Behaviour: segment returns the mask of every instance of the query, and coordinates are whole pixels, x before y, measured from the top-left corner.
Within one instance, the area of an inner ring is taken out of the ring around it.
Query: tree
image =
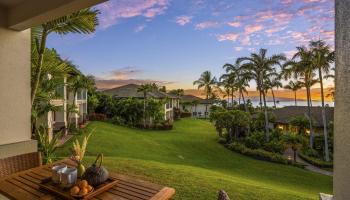
[[[199,79],[193,82],[193,85],[197,85],[198,87],[198,89],[204,88],[204,89],[206,96],[206,100],[208,101],[210,96],[213,92],[214,87],[216,86],[217,82],[216,78],[212,75],[210,71],[206,71],[202,73]],[[206,103],[205,118],[207,117],[208,110],[208,106]]]
[[[31,111],[32,133],[34,134],[36,129],[37,123],[37,119],[51,111],[58,111],[60,108],[52,104],[51,105],[51,100],[63,97],[64,77],[73,70],[67,61],[63,61],[60,57],[56,50],[52,49],[46,49],[43,59],[42,64],[42,72],[39,78],[40,83],[41,83],[37,89],[37,93],[34,99]],[[32,45],[32,53],[31,76],[31,82],[33,86],[33,82],[37,76],[37,63],[38,61],[36,48]]]
[[[44,56],[46,49],[46,42],[47,38],[50,33],[56,33],[62,35],[70,33],[77,33],[88,34],[94,32],[96,27],[98,24],[97,14],[100,12],[96,10],[87,9],[83,9],[75,13],[52,20],[32,29],[32,38],[33,46],[35,46],[37,53],[37,62],[35,63],[36,67],[35,76],[32,81],[31,102],[33,107],[35,98],[37,94],[38,88],[40,84],[40,77],[42,76],[42,72]]]
[[[302,79],[302,86],[306,88],[307,97],[308,113],[309,124],[310,134],[310,148],[313,148],[314,137],[312,117],[311,116],[311,109],[312,105],[311,96],[311,86],[317,82],[318,81],[314,79],[315,74],[313,73],[312,60],[312,52],[308,49],[305,47],[297,47],[297,51],[294,55],[292,59],[284,64],[283,69],[283,75],[285,79],[291,78],[293,75],[294,79],[298,79],[298,78]]]
[[[306,130],[308,126],[309,121],[306,117],[302,116],[298,116],[293,118],[289,121],[289,124],[296,127],[297,129],[298,135],[300,135],[305,136],[306,134]]]
[[[297,150],[299,150],[303,145],[304,141],[302,137],[298,135],[287,133],[285,134],[283,134],[282,137],[283,144],[284,144],[286,148],[291,148],[293,151],[293,159],[295,163],[296,161],[296,156]]]
[[[149,93],[158,89],[157,85],[154,83],[146,83],[148,84],[143,84],[140,86],[139,87],[137,91],[140,92],[142,92],[143,96],[144,105],[143,110],[143,126],[146,127],[146,120],[147,116],[146,112],[147,104],[148,93]]]
[[[282,87],[281,77],[277,72],[275,76],[270,76],[270,78],[269,78],[265,81],[266,85],[265,83],[266,91],[267,94],[268,90],[271,90],[272,95],[275,109],[276,107],[276,102],[274,92],[274,88],[278,89]]]
[[[68,87],[73,94],[73,101],[72,105],[68,105],[68,110],[67,114],[68,116],[72,114],[72,113],[76,113],[78,112],[77,103],[77,98],[78,92],[82,91],[84,89],[88,90],[90,88],[94,87],[94,82],[92,82],[92,80],[86,77],[76,70],[74,71],[76,71],[74,75],[71,75],[68,79]],[[68,120],[68,128],[70,125],[70,120]],[[72,68],[76,69],[75,68],[74,65]],[[70,118],[69,116],[68,119]]]
[[[286,85],[285,84],[284,89],[292,90],[294,93],[295,106],[297,106],[297,91],[302,88],[302,83],[300,81],[296,81],[296,82],[291,81]]]
[[[273,55],[270,57],[267,56],[267,50],[265,49],[260,49],[259,53],[253,53],[248,57],[242,57],[237,59],[237,63],[241,63],[245,62],[241,67],[244,72],[244,73],[249,74],[250,77],[255,80],[255,81],[257,85],[257,90],[259,91],[260,95],[260,99],[263,98],[265,118],[265,127],[266,141],[269,141],[269,137],[268,116],[266,102],[266,96],[264,88],[265,83],[264,82],[275,70],[274,66],[277,65],[282,66],[280,61],[284,61],[286,59],[284,55],[281,54],[277,55]]]
[[[169,93],[177,96],[177,98],[181,98],[184,94],[184,90],[182,89],[173,89],[175,90],[171,90]]]
[[[310,46],[312,53],[312,62],[313,68],[314,68],[318,71],[321,90],[322,113],[323,125],[324,138],[325,142],[324,144],[325,146],[325,159],[327,162],[331,159],[329,157],[328,142],[327,121],[325,111],[324,99],[323,78],[322,72],[328,74],[331,67],[330,65],[334,62],[334,52],[330,50],[330,46],[326,45],[324,41],[319,40],[317,41],[312,41],[310,42]]]

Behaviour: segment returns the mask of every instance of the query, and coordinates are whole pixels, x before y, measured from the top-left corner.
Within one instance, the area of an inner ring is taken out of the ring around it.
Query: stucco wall
[[[14,31],[4,28],[4,24],[0,22],[0,92],[0,145],[4,144],[13,143],[30,140],[31,135],[30,132],[30,87],[30,30],[21,31],[21,32]],[[0,9],[0,19],[4,19],[4,11]]]

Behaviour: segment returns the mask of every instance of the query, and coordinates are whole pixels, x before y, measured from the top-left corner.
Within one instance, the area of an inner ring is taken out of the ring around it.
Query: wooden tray
[[[118,180],[115,179],[110,177],[102,184],[96,187],[93,188],[95,189],[91,192],[82,197],[75,197],[70,194],[70,188],[63,188],[61,187],[57,184],[52,182],[51,177],[46,179],[44,179],[40,184],[39,182],[40,187],[51,192],[64,198],[64,199],[71,200],[81,199],[83,200],[90,199],[106,191],[114,186],[118,183]]]

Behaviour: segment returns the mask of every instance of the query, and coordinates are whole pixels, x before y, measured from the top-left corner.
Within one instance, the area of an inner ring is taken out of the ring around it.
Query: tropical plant
[[[33,106],[38,90],[40,83],[41,85],[40,78],[44,72],[42,72],[43,66],[44,56],[46,49],[46,42],[47,38],[50,33],[56,33],[62,35],[70,33],[79,33],[88,34],[94,32],[96,27],[98,24],[97,14],[100,12],[96,10],[87,9],[83,9],[75,13],[52,20],[32,29],[32,46],[34,46],[37,53],[35,66],[36,64],[35,76],[32,81],[31,101]]]
[[[244,74],[249,74],[249,77],[255,81],[257,85],[257,89],[260,94],[260,103],[262,97],[264,105],[265,121],[265,127],[266,141],[269,141],[269,135],[268,116],[266,102],[265,85],[264,81],[270,77],[270,76],[275,75],[275,70],[274,65],[282,66],[280,62],[286,59],[284,55],[281,54],[277,55],[273,55],[270,57],[267,56],[267,49],[260,49],[259,53],[253,53],[248,57],[242,57],[237,59],[237,63],[242,64],[241,68]]]
[[[306,88],[307,99],[308,113],[309,124],[310,134],[310,148],[313,148],[314,135],[312,118],[311,115],[311,109],[312,105],[311,96],[311,86],[317,82],[318,81],[314,79],[315,74],[313,73],[312,60],[312,53],[308,48],[304,47],[297,47],[297,51],[294,55],[292,59],[284,64],[283,69],[283,75],[285,79],[291,78],[292,76],[295,80],[296,79],[300,78],[302,81],[302,86]]]
[[[319,40],[317,41],[312,41],[310,42],[310,46],[312,53],[312,66],[318,71],[321,90],[322,113],[323,125],[324,138],[325,142],[324,141],[325,151],[325,161],[330,161],[328,146],[328,138],[327,125],[327,121],[325,111],[324,97],[323,78],[322,72],[326,73],[327,75],[329,72],[331,67],[331,63],[333,63],[335,58],[334,53],[334,51],[331,51],[329,46],[324,43],[326,42]]]
[[[308,126],[309,121],[306,117],[302,116],[298,116],[293,118],[289,121],[289,124],[297,128],[298,135],[301,135],[306,136],[306,130]]]
[[[302,83],[300,81],[296,81],[296,82],[291,81],[286,85],[285,84],[284,89],[292,90],[294,93],[295,106],[297,106],[297,91],[302,88]]]
[[[282,141],[286,148],[291,148],[293,151],[293,159],[295,163],[296,161],[296,159],[297,151],[303,147],[304,141],[303,137],[302,136],[289,133],[286,133],[282,135]]]
[[[143,110],[143,126],[146,127],[147,115],[146,110],[147,106],[148,96],[149,93],[158,89],[158,86],[154,83],[146,83],[148,84],[144,84],[140,86],[139,86],[137,91],[140,92],[142,92],[143,96],[144,105]]]
[[[184,94],[184,89],[173,89],[175,90],[171,90],[169,93],[177,96],[177,98],[181,98]]]
[[[204,88],[204,89],[206,96],[206,100],[208,101],[211,94],[213,94],[214,88],[216,86],[217,82],[216,78],[212,75],[210,71],[206,71],[202,73],[199,79],[193,82],[193,85],[197,85],[198,87],[198,89]],[[207,117],[208,109],[208,105],[206,104],[205,114],[205,118]]]
[[[274,88],[278,89],[282,87],[281,77],[280,75],[276,73],[274,76],[272,74],[265,82],[265,86],[266,92],[267,94],[268,90],[271,90],[272,97],[273,97],[274,106],[276,109],[276,101],[274,92]]]
[[[94,131],[94,129],[87,135],[85,135],[82,141],[83,142],[79,142],[78,138],[77,140],[76,138],[74,142],[71,150],[72,154],[71,159],[72,160],[77,163],[78,167],[78,175],[80,178],[83,174],[85,170],[85,168],[83,164],[82,164],[85,154],[88,143],[88,141],[90,137]]]
[[[36,95],[32,107],[31,117],[32,127],[32,132],[34,137],[37,124],[37,119],[41,117],[51,111],[56,111],[60,108],[50,103],[54,99],[61,98],[63,97],[64,77],[73,70],[67,62],[62,60],[57,52],[53,49],[46,49],[42,63],[42,72],[39,78],[41,84],[37,89]],[[37,70],[37,61],[38,63],[36,47],[35,49],[33,45],[32,50],[32,55],[31,76],[32,86],[34,81],[37,76],[36,72]]]
[[[62,134],[60,133],[56,134],[51,138],[48,130],[44,126],[40,126],[36,131],[38,141],[39,149],[43,157],[43,163],[45,164],[49,164],[53,162],[56,158],[55,152],[57,148],[57,145]]]

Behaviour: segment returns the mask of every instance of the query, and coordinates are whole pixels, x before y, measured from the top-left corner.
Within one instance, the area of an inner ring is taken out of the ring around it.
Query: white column
[[[75,127],[78,128],[78,117],[79,117],[78,113],[74,113]],[[73,95],[75,96],[75,100],[76,104],[75,106],[77,106],[75,109],[79,111],[79,107],[77,105],[78,105],[77,102],[78,98],[76,97],[79,95]]]
[[[333,187],[333,191],[336,200],[350,200],[350,158],[349,154],[350,150],[350,125],[349,121],[350,111],[350,0],[336,0],[335,9],[336,7],[336,43],[335,47],[336,51],[336,84],[335,105],[334,128],[334,166]]]

